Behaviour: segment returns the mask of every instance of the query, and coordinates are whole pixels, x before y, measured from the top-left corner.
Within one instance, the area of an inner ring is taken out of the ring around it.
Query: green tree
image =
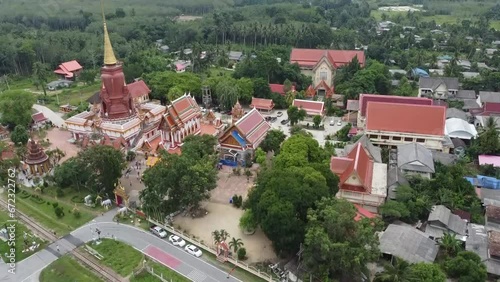
[[[161,160],[154,166],[147,169],[144,173],[144,182],[147,188],[140,192],[140,197],[144,209],[148,215],[157,218],[164,218],[166,215],[184,208],[198,208],[200,202],[210,197],[210,191],[216,187],[217,181],[217,172],[216,165],[217,161],[213,137],[195,136],[184,139],[183,152],[181,156],[164,152],[161,157]]]
[[[234,106],[237,101],[239,97],[239,88],[234,79],[224,79],[217,84],[216,89],[216,94],[221,107],[225,109],[230,109]]]
[[[402,203],[397,201],[389,200],[381,206],[380,207],[380,213],[385,221],[390,223],[391,222],[396,221],[394,220],[406,219],[410,216],[410,212],[406,206]]]
[[[444,268],[449,277],[452,278],[458,279],[459,282],[480,281],[487,281],[487,273],[486,266],[482,262],[480,257],[476,254],[472,252],[467,251],[463,251],[458,253],[456,257],[446,260],[444,264]]]
[[[385,263],[383,267],[384,267],[384,271],[380,272],[375,275],[374,282],[411,282],[409,275],[410,273],[410,264],[402,259],[395,256],[391,263]]]
[[[10,90],[3,92],[0,96],[0,110],[2,122],[8,124],[12,129],[17,125],[28,126],[31,121],[31,110],[35,100],[34,95],[26,91],[18,90]]]
[[[244,244],[241,239],[233,237],[229,243],[229,247],[233,249],[234,253],[237,253],[238,249],[242,247],[243,247]]]
[[[499,140],[500,136],[497,128],[495,119],[492,117],[488,117],[485,124],[484,128],[480,133],[478,139],[477,150],[482,154],[496,154],[500,149],[500,142]]]
[[[290,121],[290,123],[292,126],[298,123],[298,121],[300,121],[304,120],[307,115],[307,112],[303,109],[302,108],[300,109],[295,106],[292,106],[288,108],[287,112],[288,118]]]
[[[253,96],[259,98],[264,98],[269,99],[271,96],[271,90],[269,86],[269,84],[265,79],[261,78],[257,78],[253,79]]]
[[[269,152],[272,151],[276,153],[274,154],[278,154],[282,142],[285,140],[286,136],[283,131],[275,129],[269,130],[265,138],[261,143],[260,146],[265,152]]]
[[[461,242],[457,239],[455,234],[445,233],[441,239],[440,237],[439,243],[440,247],[444,250],[444,253],[448,256],[453,256],[457,254],[458,252],[462,250]]]
[[[86,184],[86,185],[91,191],[97,194],[111,196],[121,175],[126,166],[124,155],[119,151],[110,146],[103,146],[99,145],[97,146],[93,146],[79,153],[77,157],[80,161],[82,171],[90,171],[90,176]]]
[[[170,88],[167,95],[167,99],[171,102],[182,96],[184,94],[185,94],[179,86],[175,86],[171,88]]]
[[[253,81],[249,78],[241,78],[237,80],[237,84],[239,92],[239,99],[240,99],[242,103],[248,104],[251,102],[254,90],[254,88]]]
[[[305,235],[303,259],[307,266],[316,274],[324,279],[329,278],[342,277],[346,279],[353,279],[360,277],[367,263],[377,260],[380,254],[378,247],[378,238],[376,233],[380,228],[378,222],[365,219],[357,222],[353,220],[356,215],[355,207],[350,203],[342,199],[328,198],[323,198],[317,205],[308,212],[308,222]]]
[[[336,137],[337,137],[338,141],[345,141],[343,142],[349,141],[349,137],[348,134],[352,126],[350,123],[348,123],[335,133]]]
[[[320,122],[321,124],[322,119],[320,115],[315,115],[313,118],[314,127],[317,128],[319,128]]]
[[[96,75],[97,77],[97,70],[93,69],[85,69],[80,73],[79,78],[79,79],[87,85],[92,85],[95,81]]]
[[[283,84],[283,89],[285,93],[287,93],[291,91],[293,86],[292,82],[288,79],[285,79],[284,83]]]
[[[442,282],[446,281],[446,277],[445,273],[441,270],[440,266],[436,264],[424,263],[419,263],[411,265],[410,270],[410,281],[429,282]]]
[[[49,67],[47,64],[40,62],[35,62],[33,65],[33,76],[36,81],[41,85],[43,92],[45,96],[47,95],[46,90],[46,86],[48,78],[49,80],[50,72]]]
[[[12,143],[13,141],[16,146],[19,145],[26,145],[30,137],[29,136],[27,129],[22,125],[17,125],[11,134],[11,137]]]
[[[416,96],[417,92],[413,87],[406,77],[403,77],[400,81],[398,87],[395,92],[396,95],[401,96]]]
[[[245,231],[252,231],[256,229],[258,225],[251,209],[247,209],[244,213],[240,219],[239,223],[239,227]]]

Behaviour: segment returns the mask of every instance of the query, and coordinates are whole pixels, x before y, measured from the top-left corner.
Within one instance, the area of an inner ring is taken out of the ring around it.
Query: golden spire
[[[104,13],[104,9],[103,0],[101,0],[101,7],[103,20],[104,30],[104,64],[107,65],[113,65],[117,64],[117,60],[114,54],[108,32]]]

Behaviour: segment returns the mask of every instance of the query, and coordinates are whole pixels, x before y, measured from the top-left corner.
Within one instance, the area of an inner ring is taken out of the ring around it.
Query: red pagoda
[[[50,170],[50,162],[48,157],[39,143],[32,139],[28,140],[28,152],[25,160],[25,164],[27,164],[29,168],[30,173],[33,175],[42,175],[46,173]]]

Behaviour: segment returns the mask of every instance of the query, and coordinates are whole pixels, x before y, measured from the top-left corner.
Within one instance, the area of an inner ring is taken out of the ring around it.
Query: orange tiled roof
[[[357,58],[361,66],[364,66],[365,62],[365,58],[364,51],[350,50],[333,50],[311,49],[307,49],[293,48],[290,55],[290,61],[292,64],[295,63],[302,67],[313,67],[326,55],[328,60],[333,67],[338,68],[351,62],[353,58],[357,56]]]
[[[270,110],[274,108],[274,104],[272,100],[273,99],[268,99],[258,98],[252,97],[252,101],[250,107],[253,108],[265,110]]]
[[[142,97],[140,96],[148,95],[151,91],[143,80],[140,80],[127,85],[127,87],[129,92],[133,98]]]
[[[370,102],[368,104],[366,118],[366,130],[379,131],[397,132],[430,135],[443,136],[445,130],[446,108],[439,106],[416,105],[387,103]]]
[[[358,143],[351,151],[346,157],[332,157],[331,160],[330,167],[331,171],[340,177],[340,186],[341,188],[345,185],[347,180],[352,176],[356,176],[359,180],[365,192],[371,192],[371,188],[373,173],[373,161],[367,152],[363,147],[361,143]]]

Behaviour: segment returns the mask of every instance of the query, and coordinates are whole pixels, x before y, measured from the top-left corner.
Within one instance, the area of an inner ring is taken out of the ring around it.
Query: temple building
[[[264,139],[271,127],[269,123],[265,121],[264,117],[258,110],[254,108],[238,120],[223,133],[219,139],[219,145],[221,158],[225,161],[229,162],[233,165],[238,164],[244,164],[245,159],[245,155],[250,154],[250,156],[254,157],[254,152]],[[235,113],[233,107],[233,116]]]
[[[24,163],[28,166],[30,174],[35,175],[43,175],[49,172],[51,165],[48,157],[39,143],[32,139],[28,141],[27,147],[28,151]]]
[[[136,82],[132,84],[136,87],[131,87],[126,84],[122,65],[115,57],[107,29],[106,23],[104,20],[104,65],[101,69],[101,88],[99,94],[99,99],[95,99],[91,111],[86,111],[76,115],[65,121],[68,129],[73,135],[73,139],[78,142],[82,141],[84,137],[93,134],[103,137],[106,136],[113,140],[118,139],[123,139],[129,148],[140,148],[144,142],[160,136],[159,125],[166,108],[158,104],[148,102],[149,89],[141,82]]]

